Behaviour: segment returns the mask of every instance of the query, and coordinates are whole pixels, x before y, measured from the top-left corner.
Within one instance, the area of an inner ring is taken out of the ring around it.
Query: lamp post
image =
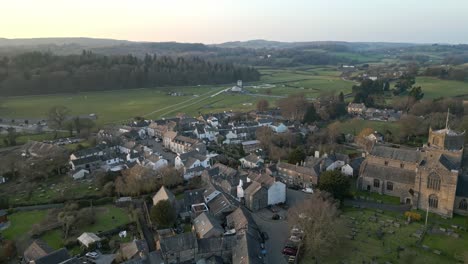
[[[428,201],[426,213],[425,224],[425,228],[427,229],[428,216],[429,210],[429,199]]]

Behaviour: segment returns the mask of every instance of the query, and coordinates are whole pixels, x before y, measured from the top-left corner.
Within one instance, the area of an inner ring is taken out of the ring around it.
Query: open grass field
[[[451,80],[442,80],[437,78],[429,77],[417,77],[415,86],[421,86],[426,98],[430,98],[447,97],[461,96],[465,97],[468,96],[468,82],[455,81]]]
[[[2,235],[7,239],[17,239],[31,230],[32,226],[36,223],[41,222],[45,218],[47,214],[47,210],[38,210],[36,211],[31,211],[19,212],[9,215],[8,217],[10,221],[10,227],[3,231],[1,231]]]
[[[94,92],[74,94],[14,97],[4,99],[0,108],[0,117],[9,118],[30,118],[38,119],[46,117],[48,109],[54,105],[64,105],[70,109],[72,115],[86,115],[94,113],[98,116],[97,123],[100,125],[112,122],[119,123],[137,116],[143,116],[149,118],[156,118],[173,116],[180,112],[195,116],[200,112],[204,113],[234,110],[250,110],[255,108],[255,103],[260,99],[256,96],[246,95],[221,94],[211,97],[216,93],[231,86],[229,85],[220,85],[218,86],[177,87],[166,87],[151,89],[122,90],[103,92]],[[304,92],[307,96],[314,97],[324,92],[338,91],[349,92],[353,83],[339,78],[340,72],[332,67],[302,67],[289,69],[277,69],[267,68],[261,69],[262,75],[261,81],[255,84],[282,82],[280,86],[274,89],[272,94],[284,96],[293,93]],[[183,96],[169,96],[169,92],[180,92]],[[248,89],[261,96],[262,92],[257,89]],[[273,103],[278,98],[267,98]]]
[[[325,66],[303,66],[291,68],[275,68],[263,67],[259,68],[262,75],[260,81],[249,84],[247,90],[254,95],[236,94],[219,94],[213,97],[211,96],[232,85],[181,87],[163,87],[151,89],[140,89],[82,93],[75,94],[14,97],[2,99],[0,106],[0,118],[16,118],[45,119],[49,108],[54,105],[63,105],[68,107],[73,115],[87,115],[93,113],[98,115],[97,124],[101,125],[109,123],[121,123],[136,116],[143,116],[147,118],[157,118],[174,116],[178,113],[182,112],[193,116],[199,113],[206,113],[232,110],[237,111],[247,111],[255,108],[255,104],[260,97],[267,98],[272,104],[281,97],[296,93],[304,93],[306,97],[313,98],[326,93],[349,93],[355,83],[341,78],[341,73],[337,67]],[[457,96],[468,95],[468,83],[442,80],[428,77],[417,77],[417,84],[422,86],[426,98],[434,98],[442,96]],[[273,88],[267,89],[255,87],[262,84],[273,84]],[[180,92],[182,96],[170,96],[169,92]]]
[[[342,263],[342,259],[346,259],[346,263],[423,263],[427,264],[436,263],[456,263],[456,260],[451,255],[454,250],[446,251],[448,254],[437,255],[431,251],[427,251],[417,244],[418,238],[412,235],[423,228],[423,223],[416,223],[406,224],[403,216],[397,213],[389,212],[379,213],[373,210],[365,209],[345,208],[344,213],[344,218],[347,225],[347,232],[351,235],[354,229],[355,233],[353,240],[346,238],[332,256],[323,261],[323,263]],[[440,243],[449,243],[450,237],[442,237]],[[316,263],[311,260],[305,260],[301,263]],[[382,235],[379,239],[378,230],[382,230]],[[398,252],[397,247],[402,247],[402,251]],[[395,223],[399,223],[400,227],[395,226]],[[457,248],[463,248],[463,246],[457,246]],[[371,218],[376,217],[375,221]],[[457,242],[462,243],[461,239]]]
[[[35,96],[15,97],[9,98],[4,101],[0,110],[0,116],[14,118],[45,118],[50,107],[54,105],[63,105],[69,108],[72,115],[87,115],[93,113],[98,115],[98,124],[104,124],[109,122],[113,122],[147,114],[157,110],[151,115],[156,116],[167,108],[186,101],[197,101],[201,98],[203,94],[212,94],[224,87],[173,87],[171,88],[123,90],[104,92],[95,92],[64,95],[53,95]],[[182,92],[184,96],[171,96],[167,94],[172,91]]]

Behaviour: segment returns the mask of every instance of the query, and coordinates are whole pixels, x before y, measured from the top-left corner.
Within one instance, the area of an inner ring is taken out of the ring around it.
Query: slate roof
[[[78,166],[87,164],[91,163],[100,162],[101,160],[102,159],[98,156],[91,156],[87,157],[74,160],[71,160],[74,166]]]
[[[421,158],[421,153],[417,151],[413,150],[401,149],[387,147],[381,146],[377,146],[375,147],[374,147],[370,154],[374,156],[375,156],[388,159],[397,160],[408,162],[416,163],[420,162]]]
[[[205,238],[208,233],[213,230],[215,230],[221,234],[224,233],[224,229],[221,226],[217,219],[212,215],[206,212],[203,212],[193,220],[193,225],[197,233],[200,238]]]
[[[193,145],[199,142],[197,141],[199,140],[195,139],[180,135],[176,136],[173,140],[173,141],[186,144]]]
[[[410,170],[393,167],[380,165],[377,165],[366,163],[361,175],[363,177],[367,177],[374,178],[382,180],[402,183],[409,184],[414,184],[416,175],[416,173],[414,170]]]
[[[208,254],[213,252],[230,251],[236,244],[236,236],[226,236],[222,237],[218,237],[204,238],[198,240],[199,254]],[[208,263],[212,263],[210,262],[205,262]],[[223,263],[222,261],[219,263]]]
[[[255,239],[247,233],[239,236],[238,237],[236,246],[233,248],[232,259],[232,263],[247,264],[262,264],[264,263],[261,258],[262,257],[260,243]]]
[[[458,177],[457,187],[456,192],[456,196],[467,197],[468,197],[468,175],[465,175]]]
[[[203,189],[198,189],[194,190],[189,190],[184,192],[184,203],[186,208],[190,209],[191,205],[196,204],[203,203],[205,202],[204,197],[203,195],[205,190]]]
[[[451,158],[447,156],[442,154],[439,159],[439,161],[446,169],[450,171],[453,170],[459,170],[460,168],[460,164],[458,164],[450,159]]]
[[[263,158],[262,160],[261,157],[256,155],[257,154],[252,153],[247,156],[242,159],[244,159],[249,162],[252,163],[256,164],[256,163],[260,161],[261,162],[263,162]]]
[[[297,166],[292,164],[281,162],[282,163],[278,163],[277,166],[278,169],[282,169],[294,171],[299,173],[312,176],[316,176],[317,178],[317,174],[316,172],[313,168],[301,166]]]
[[[61,248],[47,255],[42,257],[35,260],[35,264],[46,264],[61,263],[70,259],[70,256],[68,252],[65,248]]]
[[[250,173],[248,177],[253,181],[257,182],[264,186],[268,187],[268,188],[275,183],[275,179],[272,177],[268,175],[262,173],[258,174],[254,173]]]
[[[187,250],[194,249],[198,247],[197,241],[195,233],[191,232],[187,233],[184,233],[169,237],[164,237],[160,239],[160,243],[161,251],[164,254],[169,254],[173,252],[179,252]]]
[[[238,173],[238,171],[232,168],[220,163],[216,163],[213,167],[212,165],[212,169],[216,169],[218,170],[217,173],[229,177],[233,177],[237,175]]]
[[[211,213],[217,216],[223,213],[231,210],[232,204],[226,197],[223,193],[221,193],[207,203],[207,205],[209,208]]]

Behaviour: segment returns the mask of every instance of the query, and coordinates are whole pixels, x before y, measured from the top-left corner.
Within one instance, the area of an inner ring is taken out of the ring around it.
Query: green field
[[[19,212],[9,215],[8,217],[10,221],[10,227],[3,231],[2,230],[2,235],[7,239],[17,239],[25,234],[30,231],[33,225],[40,222],[45,218],[47,214],[46,210],[36,211],[29,211]]]
[[[394,135],[398,135],[399,128],[399,124],[394,122],[387,122],[367,120],[350,119],[340,123],[339,129],[341,133],[348,134],[357,135],[365,128],[371,128],[375,131],[379,131],[379,132],[383,133],[388,130]]]
[[[431,77],[417,77],[415,86],[421,86],[426,98],[431,98],[445,97],[464,96],[468,96],[468,82],[455,81],[451,80],[442,80],[437,78]]]
[[[157,118],[174,116],[178,113],[185,113],[195,117],[199,112],[206,113],[225,111],[247,111],[255,108],[255,104],[261,97],[266,98],[273,104],[280,97],[296,93],[303,93],[309,98],[314,98],[322,94],[331,93],[350,93],[354,82],[341,79],[341,73],[337,67],[325,66],[304,66],[291,68],[275,68],[263,67],[259,68],[262,75],[260,81],[248,84],[247,90],[255,95],[235,94],[222,94],[212,97],[216,93],[232,85],[182,87],[163,87],[151,89],[140,89],[82,93],[75,94],[14,97],[3,99],[0,105],[0,117],[11,118],[45,119],[49,108],[54,105],[63,105],[68,107],[73,115],[87,115],[93,113],[98,115],[97,124],[101,125],[109,123],[122,123],[136,116],[143,116],[147,118]],[[422,86],[426,98],[434,98],[442,96],[457,96],[468,95],[468,83],[464,82],[450,81],[427,77],[417,77],[417,84]],[[266,89],[255,87],[262,84],[273,84],[274,88]],[[183,96],[169,96],[169,92],[181,92]],[[270,97],[266,95],[272,95],[277,97]]]
[[[273,84],[275,87],[268,89],[271,95],[280,96],[286,96],[295,93],[303,93],[309,97],[316,97],[322,94],[331,92],[336,93],[342,92],[347,93],[351,92],[351,89],[354,84],[353,82],[344,80],[340,77],[341,72],[336,70],[334,67],[299,67],[287,69],[262,69],[261,83]],[[265,94],[267,89],[251,87],[247,91],[258,94]]]

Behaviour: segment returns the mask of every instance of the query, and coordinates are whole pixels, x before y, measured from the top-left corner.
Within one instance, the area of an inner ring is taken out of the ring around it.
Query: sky
[[[280,0],[72,0],[0,0],[0,37],[7,38],[70,37],[88,37],[121,39],[137,41],[165,41],[217,43],[255,39],[262,39],[282,41],[316,41],[320,40],[390,42],[437,43],[468,43],[468,0]]]

